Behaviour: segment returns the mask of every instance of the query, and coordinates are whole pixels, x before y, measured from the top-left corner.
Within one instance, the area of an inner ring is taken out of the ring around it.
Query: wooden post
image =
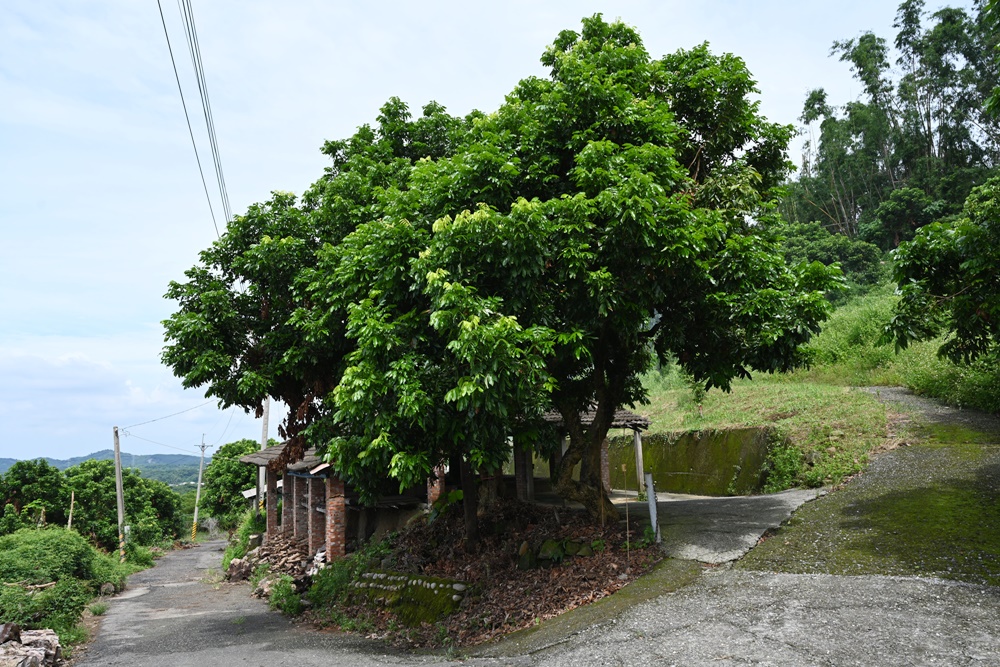
[[[637,480],[637,488],[641,491],[644,485],[644,469],[641,434],[639,430],[634,430],[634,441],[635,457]]]

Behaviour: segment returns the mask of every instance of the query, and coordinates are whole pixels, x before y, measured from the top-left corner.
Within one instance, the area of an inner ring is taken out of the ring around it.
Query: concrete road
[[[535,633],[529,655],[511,655],[500,664],[561,667],[646,665],[698,667],[773,666],[799,667],[937,665],[950,667],[1000,665],[1000,590],[919,578],[773,574],[735,571],[725,567],[708,570],[693,584],[644,603],[568,637]],[[502,644],[483,653],[499,657],[505,652]]]
[[[75,664],[79,667],[220,667],[241,666],[280,667],[340,666],[365,667],[376,665],[421,665],[444,664],[440,658],[392,653],[382,644],[349,635],[316,632],[299,628],[277,613],[269,610],[264,602],[250,597],[249,585],[221,583],[220,566],[224,542],[208,542],[192,549],[173,552],[157,562],[155,567],[130,577],[128,589],[111,601],[97,637]]]

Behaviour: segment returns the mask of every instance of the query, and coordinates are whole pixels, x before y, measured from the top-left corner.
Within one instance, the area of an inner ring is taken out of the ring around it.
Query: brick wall
[[[277,474],[268,468],[265,468],[266,504],[266,526],[265,541],[278,534],[277,493]]]
[[[306,541],[308,538],[308,530],[309,526],[308,521],[308,479],[297,476],[292,476],[294,483],[294,506],[293,510],[294,530],[294,536],[301,541]]]
[[[320,478],[308,478],[309,529],[308,548],[310,556],[315,555],[325,543],[325,529],[326,497],[324,480]]]
[[[427,504],[433,504],[445,493],[445,472],[443,466],[439,466],[434,469],[434,475],[428,480],[427,495]]]
[[[346,544],[347,522],[345,496],[345,487],[343,481],[331,476],[326,479],[326,547],[327,561],[329,562],[336,558],[343,558],[346,554]]]
[[[282,474],[282,497],[281,532],[286,535],[293,531],[294,520],[293,519],[294,495],[293,478],[287,474]]]

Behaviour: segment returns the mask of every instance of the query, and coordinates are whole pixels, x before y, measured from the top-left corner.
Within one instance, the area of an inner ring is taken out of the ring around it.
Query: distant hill
[[[170,485],[185,484],[196,484],[200,457],[191,455],[172,454],[135,455],[122,451],[121,456],[123,467],[138,469],[143,477],[162,481]],[[45,457],[41,457],[56,468],[64,470],[87,460],[114,460],[114,450],[106,449],[84,456],[62,460]],[[15,463],[16,459],[0,458],[0,473],[4,473]],[[206,465],[211,459],[206,456]]]

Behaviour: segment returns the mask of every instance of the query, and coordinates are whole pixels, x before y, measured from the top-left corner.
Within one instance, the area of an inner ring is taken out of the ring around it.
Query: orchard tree
[[[247,504],[242,492],[249,488],[254,488],[257,481],[257,468],[240,462],[239,457],[259,450],[259,443],[249,439],[243,439],[223,445],[215,454],[204,470],[200,507],[210,515],[218,520],[220,528],[227,530],[233,530],[238,523],[240,514]],[[268,445],[277,445],[277,441],[271,440]]]
[[[118,544],[117,511],[114,462],[109,460],[87,460],[67,469],[65,473],[67,487],[75,493],[73,528],[96,545],[108,551],[116,549]],[[130,527],[129,539],[141,545],[151,545],[166,539],[174,539],[180,531],[179,497],[162,481],[144,479],[135,469],[127,468],[122,470],[126,525]]]
[[[44,510],[45,522],[64,526],[68,517],[70,495],[63,473],[43,459],[16,461],[0,478],[0,507],[10,503],[16,512],[20,512],[22,521],[27,521],[30,515],[24,511],[29,507],[37,510]]]

